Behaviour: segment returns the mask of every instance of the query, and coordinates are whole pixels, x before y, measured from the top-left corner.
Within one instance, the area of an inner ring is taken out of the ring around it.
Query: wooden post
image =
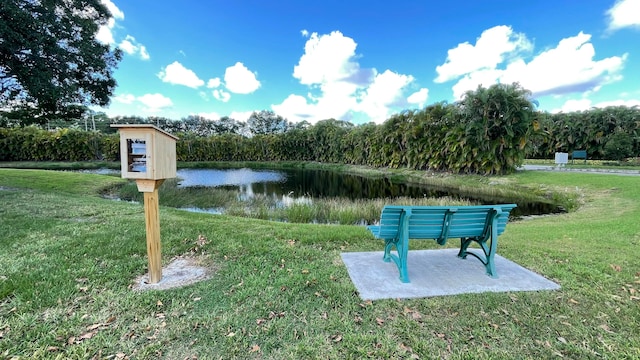
[[[157,180],[137,179],[136,181],[139,191],[144,193],[144,203],[147,247],[149,267],[149,283],[154,284],[159,282],[162,278],[161,245],[160,234],[159,211],[159,202],[158,189],[164,180]]]
[[[147,247],[149,267],[149,283],[154,284],[160,282],[162,278],[162,271],[159,214],[159,201],[158,188],[166,178],[176,178],[176,142],[178,138],[150,124],[114,124],[110,125],[120,130],[121,175],[123,179],[135,179],[139,191],[144,193],[144,203]]]

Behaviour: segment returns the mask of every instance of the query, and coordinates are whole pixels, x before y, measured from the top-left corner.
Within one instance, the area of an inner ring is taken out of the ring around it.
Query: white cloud
[[[422,88],[418,91],[412,94],[407,98],[407,102],[411,104],[416,104],[420,108],[424,107],[425,104],[428,98],[428,89],[426,88]]]
[[[248,94],[257,90],[261,85],[256,77],[256,73],[251,71],[240,62],[237,62],[234,66],[228,67],[225,72],[224,79],[226,88],[233,93],[242,94]]]
[[[207,88],[216,88],[220,86],[221,85],[221,81],[220,78],[211,78],[213,79],[209,79],[207,83]]]
[[[164,82],[173,84],[182,85],[193,88],[197,88],[204,85],[204,81],[199,78],[192,70],[185,68],[182,64],[175,60],[173,63],[169,65],[159,73],[158,72],[158,77]]]
[[[128,105],[133,105],[138,108],[142,108],[143,111],[151,113],[155,113],[170,107],[174,105],[171,99],[159,93],[155,93],[153,94],[145,94],[141,96],[136,96],[132,94],[120,94],[113,97],[113,102]],[[125,107],[125,109],[129,109],[131,107]],[[109,115],[114,116],[115,114]]]
[[[146,106],[146,111],[151,112],[157,112],[165,108],[173,106],[171,99],[159,93],[154,94],[147,94],[137,97],[136,100]]]
[[[132,55],[139,54],[140,58],[144,60],[148,60],[150,58],[145,46],[137,42],[135,38],[131,35],[127,35],[123,41],[119,44],[119,48],[123,50],[126,54]]]
[[[560,109],[555,109],[551,111],[553,113],[562,112],[566,113],[579,111],[583,111],[592,108],[592,104],[590,100],[586,99],[573,99],[565,102]]]
[[[456,99],[460,99],[467,91],[474,90],[480,85],[487,87],[496,83],[502,74],[502,70],[492,69],[483,69],[466,75],[459,80],[452,88],[454,97]]]
[[[114,44],[115,40],[113,35],[112,30],[115,25],[115,20],[112,18],[108,20],[107,24],[100,26],[97,33],[96,34],[96,39],[100,42],[104,44]]]
[[[608,30],[613,31],[627,27],[633,27],[640,28],[640,1],[636,0],[618,0],[607,12],[609,19]]]
[[[409,75],[401,75],[386,69],[384,73],[376,75],[373,82],[368,87],[365,91],[358,108],[369,116],[372,121],[380,123],[389,118],[392,111],[392,106],[406,106],[406,100],[402,95],[402,90],[415,79]]]
[[[497,63],[480,60],[477,65],[459,62],[460,66],[446,70],[448,75],[443,77],[450,80],[462,76],[453,87],[454,98],[459,99],[469,90],[475,90],[479,85],[488,86],[498,83],[508,83],[519,82],[524,88],[533,92],[534,96],[541,96],[551,94],[581,93],[598,90],[601,86],[622,79],[620,74],[628,55],[614,56],[600,60],[595,59],[595,49],[591,42],[591,35],[580,32],[578,35],[562,39],[555,48],[549,49],[535,56],[528,63],[519,53],[518,46],[513,46],[511,52],[500,52],[501,60]],[[456,63],[447,61],[443,66]],[[466,55],[473,61],[471,54]],[[527,43],[525,38],[521,43]],[[445,72],[439,74],[443,76]]]
[[[640,107],[640,99],[634,99],[630,100],[616,100],[597,103],[595,106],[600,108],[604,107],[613,106],[620,106],[633,107],[635,106]]]
[[[213,120],[219,120],[221,117],[219,113],[215,112],[210,112],[208,113],[203,112],[196,114],[206,119]]]
[[[110,0],[100,0],[107,8],[110,12],[112,16],[105,25],[100,26],[96,35],[96,39],[104,44],[115,44],[115,40],[112,31],[115,26],[116,20],[124,20],[124,13]]]
[[[306,120],[310,122],[332,118],[343,120],[351,120],[366,115],[366,119],[378,122],[385,121],[394,110],[402,110],[400,107],[408,104],[405,93],[408,84],[415,80],[411,75],[404,75],[388,70],[378,74],[377,69],[362,69],[357,59],[355,41],[338,31],[326,35],[311,34],[305,44],[304,53],[294,68],[293,75],[301,84],[309,86],[309,93],[305,96],[291,93],[282,103],[271,105],[274,112],[292,121]]]
[[[231,94],[225,91],[220,89],[217,89],[212,92],[212,93],[214,97],[218,100],[223,102],[227,102],[230,100],[231,96]]]
[[[612,106],[640,107],[640,99],[632,100],[625,100],[619,99],[621,100],[616,100],[600,102],[595,104],[594,107],[601,108]]]
[[[302,30],[301,31],[301,35],[304,37],[309,37],[309,33],[308,30],[304,29]]]
[[[124,13],[110,0],[101,0],[101,4],[102,2],[107,8],[110,12],[113,18],[120,20],[124,20]]]
[[[440,83],[455,79],[466,74],[485,69],[493,69],[499,64],[505,61],[508,57],[523,51],[528,51],[532,49],[532,45],[525,35],[520,33],[514,33],[511,27],[502,25],[485,30],[477,40],[475,45],[472,45],[467,42],[459,44],[457,47],[449,50],[445,63],[436,67],[437,77],[434,81]]]
[[[136,99],[150,108],[164,108],[173,105],[171,99],[159,93],[153,94],[146,94],[139,97]]]
[[[119,47],[126,53],[131,55],[135,54],[138,50],[137,46],[132,43],[134,42],[131,42],[136,40],[131,37],[132,36],[128,36],[120,43]]]
[[[107,22],[107,24],[100,26],[96,34],[96,39],[103,44],[115,45],[116,42],[114,34],[114,30],[116,27],[116,21],[123,21],[125,17],[124,13],[110,0],[100,0],[105,5],[112,15]],[[137,54],[141,59],[146,60],[150,58],[149,54],[145,46],[137,42],[133,36],[127,35],[124,40],[121,41],[118,47],[128,54],[133,55]]]
[[[353,39],[346,37],[339,31],[335,31],[330,34],[318,36],[318,33],[313,33],[307,41],[305,45],[305,52],[300,59],[298,64],[294,68],[293,76],[305,85],[312,85],[347,80],[351,77],[358,74],[359,64],[355,61],[355,50],[357,45]]]
[[[136,99],[134,95],[130,94],[121,94],[114,97],[113,100],[124,104],[129,104],[133,103]]]
[[[314,112],[313,106],[307,103],[307,99],[299,95],[291,94],[280,104],[272,105],[272,108],[275,113],[280,115],[287,119],[292,121],[296,121],[300,119],[307,119],[311,117]]]
[[[113,38],[113,34],[111,32],[111,28],[114,26],[111,24],[115,24],[114,20],[110,19],[107,23],[107,25],[103,25],[98,28],[98,32],[96,34],[96,40],[97,40],[104,44],[112,44],[116,42]]]
[[[150,59],[150,56],[145,46],[143,45],[139,45],[139,52],[140,56],[143,60],[147,60]]]
[[[604,101],[594,104],[588,99],[573,99],[565,101],[561,108],[557,109],[551,110],[552,113],[564,112],[564,113],[589,110],[593,108],[603,108],[613,106],[621,106],[632,107],[636,106],[640,107],[640,100],[621,100]]]
[[[229,117],[238,121],[246,122],[249,118],[252,115],[253,111],[249,111],[243,112],[233,111],[229,116]]]
[[[595,89],[604,84],[619,80],[619,73],[622,69],[628,55],[610,57],[600,60],[594,60],[595,54],[595,47],[590,43],[591,35],[580,32],[577,36],[566,38],[560,41],[557,47],[546,51],[540,54],[527,64],[520,60],[509,65],[500,79],[504,82],[519,81],[524,87],[539,95],[552,94],[562,94],[574,92],[583,92]]]

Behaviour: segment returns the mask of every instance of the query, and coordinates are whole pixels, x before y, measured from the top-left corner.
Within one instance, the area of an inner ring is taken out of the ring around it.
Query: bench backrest
[[[408,238],[413,239],[437,239],[442,237],[451,238],[482,236],[487,228],[487,217],[492,210],[497,209],[503,213],[497,218],[497,230],[499,235],[503,232],[508,221],[509,213],[517,205],[513,204],[498,205],[456,206],[398,206],[390,205],[384,207],[381,216],[378,234],[379,238],[393,238],[398,234],[403,213],[410,214],[408,221]],[[444,224],[448,224],[447,232],[443,232]]]
[[[585,150],[577,150],[572,152],[572,159],[587,159],[587,151]]]

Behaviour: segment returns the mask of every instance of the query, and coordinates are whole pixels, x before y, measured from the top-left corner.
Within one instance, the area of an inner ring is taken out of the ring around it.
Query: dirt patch
[[[162,278],[158,283],[152,284],[148,283],[149,275],[146,274],[136,278],[135,283],[132,287],[134,291],[159,290],[163,290],[181,287],[185,286],[209,279],[214,272],[213,266],[205,266],[202,260],[195,258],[177,258],[162,268]]]

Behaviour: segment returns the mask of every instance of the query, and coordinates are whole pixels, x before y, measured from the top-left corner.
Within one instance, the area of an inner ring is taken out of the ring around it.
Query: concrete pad
[[[162,279],[157,283],[148,283],[149,275],[148,273],[137,278],[133,287],[133,291],[160,290],[164,290],[176,288],[189,285],[201,281],[209,279],[212,273],[212,269],[201,265],[200,262],[193,258],[179,258],[174,260],[162,269]]]
[[[341,253],[342,259],[354,284],[363,300],[393,299],[400,298],[418,298],[469,293],[555,290],[560,289],[559,285],[499,255],[494,256],[497,278],[492,278],[487,275],[484,265],[477,259],[471,256],[463,259],[457,257],[458,249],[441,249],[439,250],[417,250],[409,251],[408,262],[408,272],[411,283],[402,283],[399,278],[399,272],[394,262],[383,262],[383,252],[365,252]]]

